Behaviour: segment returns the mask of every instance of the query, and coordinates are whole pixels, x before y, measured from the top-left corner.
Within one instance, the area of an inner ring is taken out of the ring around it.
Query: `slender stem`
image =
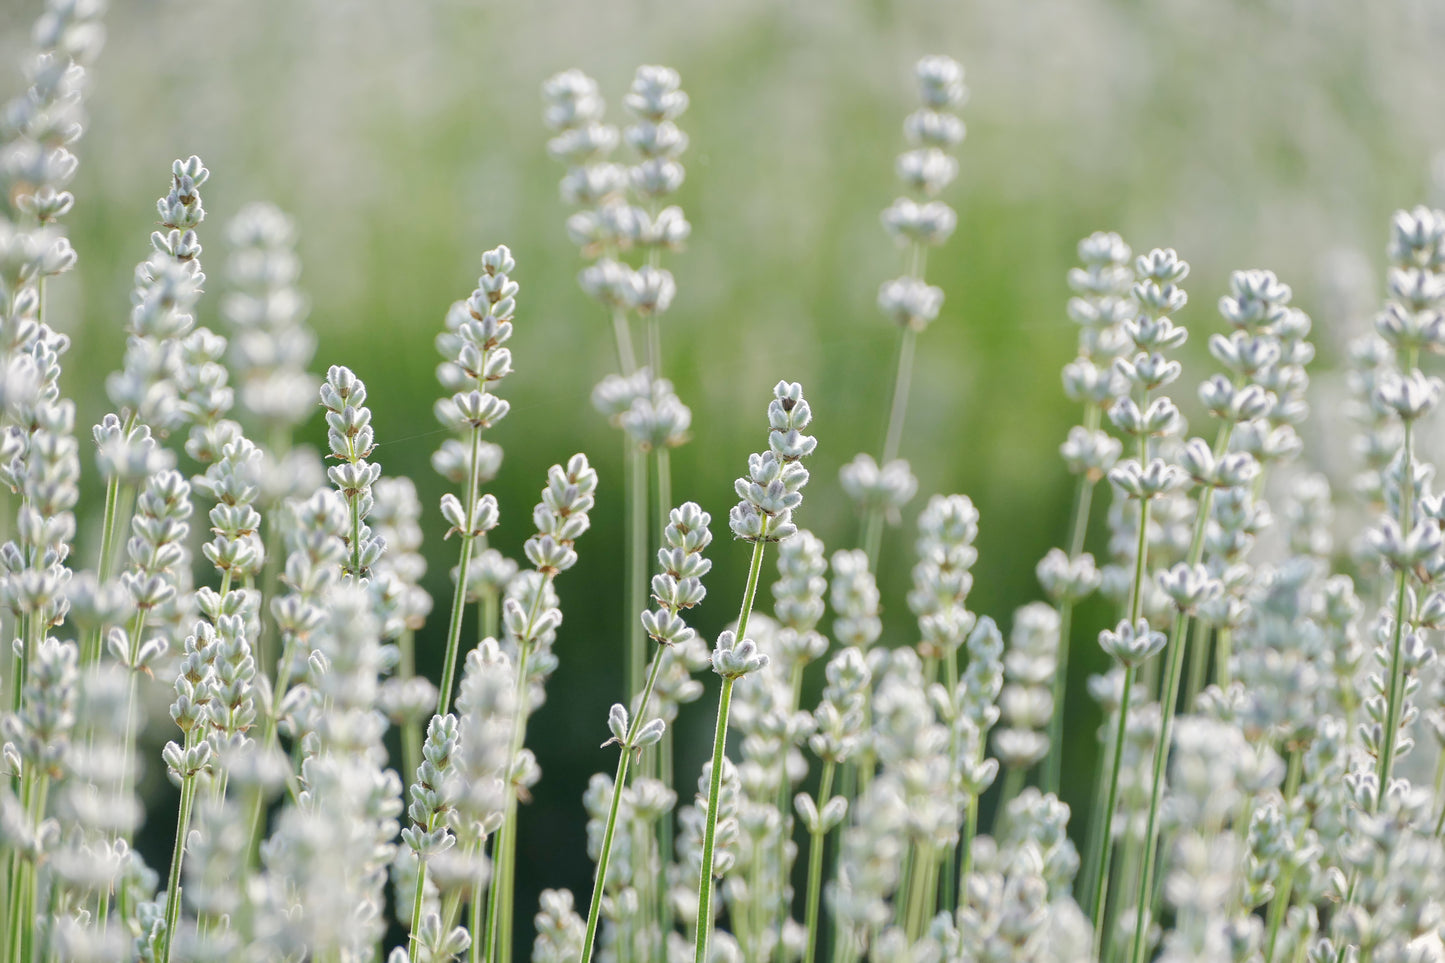
[[[958,897],[961,902],[966,897],[967,889],[967,880],[972,868],[972,844],[977,834],[979,801],[979,797],[971,794],[966,800],[967,809],[964,828],[960,846],[961,850],[960,867],[958,878]]]
[[[360,493],[352,495],[349,499],[351,519],[351,571],[358,580],[362,577],[361,566],[361,512]]]
[[[97,579],[102,586],[108,582],[112,574],[117,508],[120,497],[120,481],[118,475],[113,475],[107,483],[102,531],[102,539],[97,570]],[[103,626],[98,625],[87,631],[82,644],[80,663],[82,669],[95,664],[100,656]]]
[[[658,316],[654,313],[648,316],[646,323],[648,363],[653,380],[662,377],[660,333],[660,325]]]
[[[716,836],[717,809],[721,790],[721,781],[729,711],[734,679],[725,677],[721,686],[715,732],[709,791],[709,805],[705,825],[700,877],[694,963],[709,960],[708,949],[712,926],[711,900],[713,885],[713,864]]]
[[[600,916],[600,906],[605,888],[619,806],[633,752],[632,747],[646,719],[646,712],[666,650],[660,646],[654,655],[641,700],[630,722],[620,754],[606,826],[598,860],[584,941],[580,961],[586,963],[590,962]]]
[[[1136,923],[1130,959],[1136,963],[1142,963],[1147,944],[1145,929],[1152,907],[1159,833],[1159,818],[1167,759],[1172,739],[1172,729],[1183,666],[1184,640],[1189,628],[1190,614],[1181,609],[1177,614],[1165,650],[1166,672],[1160,695],[1160,724],[1154,748],[1150,800],[1144,840],[1144,848],[1136,906]],[[1212,505],[1214,488],[1205,488],[1200,497],[1196,522],[1188,557],[1189,565],[1197,565],[1203,556],[1205,530]],[[1217,450],[1222,451],[1228,440],[1230,426],[1226,425],[1221,432]]]
[[[499,629],[500,599],[498,590],[489,587],[483,591],[482,608],[482,638],[496,638]]]
[[[475,513],[478,487],[481,438],[481,427],[473,427],[471,432],[469,462],[464,505],[468,531],[460,533],[461,544],[457,578],[449,622],[442,677],[439,689],[437,716],[445,715],[450,707],[462,625],[465,613],[467,587],[473,550],[474,537],[471,533],[475,526]]]
[[[409,717],[402,723],[401,742],[403,771],[410,778],[414,778],[420,764],[422,747],[422,735],[419,720],[414,717]],[[399,661],[398,670],[398,677],[403,680],[415,678],[415,631],[407,627],[401,634],[398,640]]]
[[[484,942],[482,938],[482,929],[485,924],[484,903],[479,897],[483,883],[480,877],[473,881],[472,889],[473,895],[469,905],[469,922],[472,941],[469,950],[469,963],[480,963],[482,958],[481,953]]]
[[[488,900],[488,959],[505,963],[511,957],[511,888],[514,876],[516,828],[518,800],[516,790],[509,782],[506,809],[493,846],[493,878]],[[509,760],[515,760],[525,744],[527,722],[530,711],[530,688],[528,676],[532,634],[542,607],[542,601],[554,576],[548,573],[539,585],[528,614],[526,628],[518,642],[519,653],[515,693],[516,709]]]
[[[1289,905],[1294,875],[1293,867],[1287,865],[1283,871],[1278,893],[1269,907],[1268,942],[1264,963],[1274,963],[1278,935]]]
[[[612,320],[615,340],[621,372],[625,375],[631,375],[637,368],[626,311],[620,307],[615,307],[612,312]]]
[[[1193,628],[1193,640],[1190,649],[1190,664],[1185,678],[1183,700],[1180,704],[1187,707],[1193,705],[1207,677],[1209,648],[1208,626],[1202,622],[1195,622]]]
[[[647,500],[648,496],[646,454],[624,436],[627,503],[625,508],[627,532],[626,552],[628,561],[627,602],[624,611],[626,620],[625,631],[628,642],[628,691],[629,701],[639,693],[644,682],[646,639],[640,618],[646,605],[648,556],[647,517]]]
[[[945,847],[943,856],[944,860],[941,870],[942,884],[942,908],[951,914],[955,912],[957,845]],[[943,658],[946,685],[948,693],[957,693],[958,683],[957,650],[946,653]],[[958,755],[957,744],[957,730],[950,732],[949,760],[956,759]]]
[[[421,926],[425,887],[428,866],[425,856],[418,854],[418,863],[409,926],[409,943],[410,955],[414,958],[419,958],[420,948],[418,931]],[[425,829],[429,834],[435,830],[434,815],[428,817]]]
[[[1046,793],[1058,793],[1061,776],[1064,707],[1067,690],[1069,655],[1071,646],[1073,599],[1063,599],[1058,606],[1060,630],[1053,690],[1053,706],[1049,729],[1049,747],[1041,772],[1041,789]],[[1087,530],[1096,480],[1087,471],[1078,476],[1070,525],[1068,556],[1071,561],[1076,560],[1082,552]],[[1084,427],[1091,431],[1097,429],[1101,415],[1098,406],[1090,405],[1085,408]]]
[[[813,828],[810,832],[810,843],[808,881],[805,909],[805,924],[808,943],[801,963],[814,963],[816,954],[819,909],[821,892],[822,869],[826,834]],[[832,759],[825,761],[817,798],[819,802],[818,809],[820,814],[830,798],[836,763]]]
[[[1101,837],[1109,823],[1110,817],[1104,809],[1107,792],[1107,780],[1102,777],[1113,765],[1114,739],[1109,738],[1107,730],[1099,736],[1103,746],[1104,755],[1100,760],[1099,777],[1096,782],[1093,804],[1091,808],[1085,860],[1079,877],[1083,887],[1079,895],[1079,906],[1091,905],[1094,898],[1092,887],[1101,853]]]
[[[1093,959],[1100,959],[1104,926],[1104,915],[1107,903],[1109,873],[1113,847],[1112,836],[1112,820],[1117,802],[1119,781],[1125,738],[1127,730],[1127,718],[1135,675],[1135,666],[1126,666],[1113,752],[1113,758],[1103,814],[1104,824],[1099,836],[1100,848],[1093,888],[1094,900],[1093,914],[1094,936]]]
[[[716,828],[731,695],[735,679],[724,678],[720,692],[710,777],[708,810],[706,816],[701,863],[694,963],[707,962],[712,923],[711,905]],[[759,580],[770,518],[765,518],[762,535],[754,544],[748,579],[737,622],[736,639],[740,642],[746,638],[746,632]]]
[[[196,775],[193,771],[182,778],[181,796],[177,819],[177,829],[169,872],[165,916],[165,929],[160,963],[168,963],[174,942],[175,931],[178,925],[180,909],[180,880],[182,864],[196,790]],[[188,739],[187,744],[189,749],[192,741]]]
[[[779,816],[779,828],[775,856],[780,885],[776,916],[773,921],[780,938],[775,941],[774,956],[775,963],[785,963],[784,941],[780,937],[792,912],[792,902],[787,893],[792,867],[788,862],[787,849],[792,836],[792,810],[789,803],[792,784],[785,763],[779,765],[778,793],[776,803]],[[800,658],[792,667],[788,700],[785,718],[790,718],[797,712],[802,685],[804,664]]]
[[[1395,751],[1403,709],[1404,670],[1402,654],[1408,585],[1407,573],[1402,568],[1396,575],[1396,594],[1394,620],[1391,643],[1387,695],[1387,711],[1383,735],[1383,743],[1377,763],[1379,798],[1383,797],[1389,785],[1393,768]]]
[[[905,932],[911,942],[916,942],[921,936],[924,925],[931,917],[932,902],[936,897],[936,855],[934,849],[921,847],[916,850],[911,873],[913,880],[910,885],[905,925]]]
[[[1074,604],[1072,600],[1065,598],[1058,604],[1059,636],[1057,651],[1057,662],[1053,684],[1053,704],[1049,727],[1049,745],[1040,776],[1040,788],[1043,793],[1058,794],[1060,784],[1063,732],[1064,704],[1067,688],[1068,663]]]
[[[910,386],[918,332],[909,326],[901,330],[892,400],[883,444],[880,468],[896,459],[900,448]],[[865,510],[863,524],[863,546],[869,558],[870,569],[876,569],[884,520],[882,506],[871,505]]]
[[[1006,825],[1008,804],[1016,797],[1023,787],[1027,771],[1024,767],[1012,767],[1007,770],[1000,792],[995,811],[993,835],[996,839],[1002,835],[1001,831]]]

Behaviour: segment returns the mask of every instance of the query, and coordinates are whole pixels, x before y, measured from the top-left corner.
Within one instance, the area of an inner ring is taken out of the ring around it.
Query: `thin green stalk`
[[[1001,835],[1000,830],[1005,826],[1007,815],[1006,811],[1008,805],[1018,794],[1024,786],[1027,770],[1022,767],[1012,767],[1007,770],[1000,792],[995,811],[993,836],[997,837]]]
[[[110,577],[109,564],[113,552],[114,530],[120,486],[118,477],[114,476],[107,483],[98,574],[98,581],[103,585],[107,583]],[[101,646],[102,626],[97,625],[87,631],[82,641],[80,656],[80,666],[82,670],[95,664],[99,660]]]
[[[1118,787],[1127,728],[1127,720],[1137,666],[1126,664],[1108,789],[1098,844],[1097,870],[1092,891],[1095,901],[1093,916],[1094,934],[1093,958],[1099,959],[1103,946],[1104,922],[1108,904],[1110,869],[1113,854],[1112,823],[1118,796]],[[1151,501],[1144,498],[1141,502],[1135,565],[1129,603],[1129,619],[1131,626],[1139,621],[1142,605],[1142,586],[1146,571],[1148,542],[1147,535]],[[1140,464],[1144,462],[1147,451],[1147,439],[1140,437]]]
[[[900,884],[894,895],[894,926],[903,930],[912,899],[912,891],[914,884],[913,874],[918,857],[917,848],[913,843],[905,843],[903,862],[899,876]]]
[[[702,850],[694,963],[704,963],[709,959],[708,952],[712,926],[711,904],[717,817],[729,711],[734,678],[724,678],[720,692],[710,777],[709,798]],[[748,578],[736,628],[736,638],[739,642],[746,638],[746,632],[759,580],[766,542],[760,538],[754,545]],[[764,518],[762,537],[766,538],[769,520]]]
[[[810,829],[810,843],[808,881],[805,908],[805,925],[807,936],[806,949],[801,963],[815,963],[824,848],[827,835],[817,829]],[[830,798],[836,764],[832,759],[824,762],[818,796],[820,813]]]
[[[709,791],[709,808],[706,820],[699,886],[699,895],[694,962],[709,960],[708,951],[712,926],[711,900],[713,885],[713,860],[715,849],[717,810],[721,789],[721,777],[727,730],[727,724],[734,679],[726,677],[722,682],[716,721]]]
[[[923,928],[932,915],[931,904],[936,895],[935,851],[930,848],[916,848],[910,872],[912,878],[910,882],[904,928],[910,942],[915,942],[921,937]]]
[[[1407,573],[1402,568],[1397,574],[1395,615],[1391,641],[1387,698],[1387,711],[1383,735],[1384,742],[1377,761],[1377,774],[1381,798],[1389,785],[1394,764],[1394,757],[1403,709],[1404,670],[1402,654],[1408,585]]]
[[[942,908],[951,913],[955,910],[957,845],[946,847],[944,854],[944,862],[941,870],[942,882]],[[957,654],[956,650],[946,654],[943,660],[944,664],[947,689],[948,693],[956,693],[958,684]],[[957,758],[956,732],[950,732],[949,759]]]
[[[348,498],[351,518],[351,570],[358,579],[361,577],[361,523],[360,494],[355,494]]]
[[[1194,622],[1193,627],[1193,641],[1191,645],[1186,639],[1186,645],[1190,650],[1190,664],[1185,678],[1183,701],[1179,704],[1192,707],[1207,678],[1209,646],[1208,627],[1202,622]]]
[[[1060,628],[1056,670],[1053,686],[1053,708],[1049,728],[1049,748],[1041,770],[1040,787],[1044,793],[1058,793],[1061,776],[1064,707],[1067,690],[1069,655],[1071,647],[1073,600],[1066,597],[1058,606]],[[1070,526],[1068,556],[1071,561],[1076,560],[1082,552],[1087,530],[1096,480],[1085,471],[1078,477]],[[1097,429],[1100,418],[1100,408],[1090,404],[1085,411],[1085,427],[1090,430]]]
[[[648,359],[648,364],[653,379],[662,378],[661,358],[660,329],[659,319],[655,313],[647,318],[646,324]]]
[[[418,853],[418,864],[410,918],[408,943],[411,957],[419,958],[420,948],[418,932],[421,922],[427,871],[427,859]],[[425,829],[428,834],[435,830],[434,819],[435,813],[428,817]]]
[[[1232,681],[1231,665],[1232,653],[1232,630],[1227,626],[1222,626],[1217,630],[1215,642],[1217,651],[1215,662],[1216,666],[1215,670],[1221,687],[1228,688]]]
[[[587,923],[586,933],[580,958],[581,963],[590,963],[600,916],[600,906],[605,889],[607,873],[620,803],[633,751],[632,747],[646,718],[646,712],[666,650],[659,646],[654,655],[640,703],[629,724],[625,742],[620,748],[620,754],[607,821],[598,860]]]
[[[15,931],[14,960],[31,960],[33,952],[36,887],[39,866],[27,860],[19,861],[12,887],[9,921]],[[33,767],[27,767],[22,782],[21,802],[31,827],[38,827],[44,816],[50,778],[43,772],[35,772]]]
[[[791,877],[791,867],[787,865],[787,845],[791,838],[791,808],[788,801],[791,785],[785,765],[781,767],[776,804],[780,819],[779,831],[775,855],[782,885],[781,889],[783,896],[779,901],[774,922],[780,935],[792,910],[791,901],[786,898],[786,889]],[[800,660],[792,667],[786,717],[791,718],[798,708],[803,678],[803,664]],[[774,955],[775,963],[784,963],[784,942],[781,938],[776,941]]]
[[[1135,675],[1135,666],[1126,666],[1114,746],[1112,750],[1113,758],[1103,814],[1103,826],[1099,836],[1099,853],[1092,891],[1094,895],[1093,918],[1094,934],[1093,959],[1100,959],[1104,926],[1104,916],[1107,905],[1108,884],[1113,847],[1112,834],[1112,817],[1117,804],[1118,788],[1127,724],[1127,717]]]
[[[1294,868],[1287,865],[1283,872],[1278,892],[1270,906],[1269,911],[1267,952],[1264,959],[1265,963],[1274,963],[1278,935],[1290,901],[1292,886],[1294,879]]]
[[[1100,854],[1099,847],[1101,834],[1110,823],[1104,808],[1107,796],[1107,781],[1101,776],[1113,766],[1114,740],[1105,732],[1101,737],[1104,753],[1100,761],[1100,773],[1095,785],[1094,801],[1091,807],[1085,860],[1078,878],[1083,882],[1079,897],[1079,906],[1093,905],[1094,893],[1092,887]]]
[[[497,832],[494,844],[493,877],[488,900],[488,960],[509,963],[512,949],[511,941],[512,887],[515,869],[515,843],[518,799],[514,788],[509,785],[507,803],[503,821]],[[529,707],[528,669],[531,652],[530,638],[540,612],[543,598],[554,576],[548,574],[538,588],[528,615],[523,639],[519,641],[519,651],[516,686],[516,716],[514,720],[510,759],[515,759],[525,744]]]
[[[901,330],[893,394],[884,440],[880,468],[897,458],[900,447],[910,387],[918,333],[912,327],[905,327]],[[863,547],[868,556],[870,570],[875,569],[880,548],[884,522],[882,507],[871,506],[865,511],[863,525]]]
[[[164,933],[160,963],[169,963],[175,932],[178,925],[180,909],[180,880],[182,864],[196,790],[196,773],[192,772],[182,778],[180,803],[177,818],[177,830],[168,878]],[[187,748],[191,748],[194,742],[188,737]]]
[[[482,958],[481,951],[484,944],[482,929],[484,925],[484,902],[478,897],[483,884],[480,878],[473,881],[472,891],[473,895],[469,905],[469,924],[472,937],[468,958],[470,963],[481,963]]]
[[[1165,654],[1166,672],[1160,691],[1160,724],[1154,748],[1150,801],[1144,840],[1145,844],[1136,903],[1136,920],[1130,957],[1133,963],[1142,963],[1147,946],[1145,927],[1152,908],[1159,833],[1159,817],[1168,753],[1172,739],[1172,727],[1176,711],[1183,665],[1184,643],[1191,617],[1189,612],[1181,610],[1177,614],[1166,644]],[[1198,565],[1203,558],[1205,533],[1213,502],[1214,488],[1206,487],[1200,495],[1195,525],[1187,558],[1189,566]],[[1232,424],[1224,423],[1217,436],[1213,454],[1217,459],[1227,448],[1232,432]],[[1221,639],[1228,638],[1222,629]]]
[[[481,619],[482,617],[482,638],[496,638],[499,628],[500,600],[499,592],[495,589],[488,587],[483,593]]]
[[[463,619],[465,614],[466,594],[474,540],[471,530],[475,527],[475,513],[479,483],[479,466],[481,439],[481,427],[472,427],[467,483],[464,495],[468,531],[460,533],[461,544],[457,579],[449,622],[442,677],[439,688],[437,716],[445,715],[450,707]]]
[[[422,747],[422,736],[419,719],[409,718],[401,726],[401,742],[403,771],[409,779],[414,777],[420,764]],[[415,631],[408,628],[403,631],[398,640],[399,663],[397,676],[403,680],[415,677]]]
[[[628,689],[629,701],[639,693],[644,683],[646,636],[642,628],[641,617],[645,607],[648,581],[647,496],[647,477],[646,454],[624,435],[627,498],[625,519],[627,531],[626,553],[628,561],[627,604],[623,607],[626,620],[625,632],[628,643]]]
[[[964,828],[960,844],[961,854],[958,878],[958,892],[960,901],[967,892],[966,882],[972,867],[972,844],[977,834],[979,801],[979,796],[970,795],[966,801],[967,809]]]
[[[623,375],[630,375],[634,373],[637,367],[631,337],[630,328],[625,310],[620,307],[615,307],[612,312],[612,319],[615,344],[617,349],[620,370]]]

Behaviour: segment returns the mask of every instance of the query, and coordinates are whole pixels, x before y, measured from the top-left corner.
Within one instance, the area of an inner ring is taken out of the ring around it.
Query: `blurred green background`
[[[107,411],[102,376],[119,365],[133,264],[144,256],[172,158],[198,152],[211,170],[202,235],[210,284],[200,321],[219,328],[226,222],[245,201],[270,198],[298,219],[319,367],[346,363],[368,382],[384,471],[413,475],[428,511],[429,585],[440,606],[421,640],[423,664],[436,678],[454,548],[434,507],[444,486],[432,472],[435,335],[449,303],[471,292],[482,249],[511,245],[521,288],[512,376],[502,386],[513,412],[489,437],[507,450],[495,491],[504,513],[493,543],[517,557],[547,465],[585,450],[602,475],[599,505],[578,566],[559,581],[566,617],[557,648],[562,661],[530,737],[545,775],[523,819],[520,910],[529,916],[540,885],[589,890],[580,795],[591,772],[613,766],[613,750],[600,750],[607,706],[622,695],[622,446],[587,399],[613,361],[605,317],[580,292],[540,113],[539,84],[571,65],[598,77],[615,118],[636,64],[675,66],[689,94],[687,180],[678,198],[695,228],[687,252],[667,259],[680,291],[664,323],[665,371],[694,412],[693,441],[674,456],[674,491],[714,513],[715,567],[696,625],[709,637],[734,615],[748,558],[725,537],[732,480],[763,441],[770,385],[784,377],[806,385],[820,444],[801,521],[834,548],[855,546],[858,526],[835,481],[841,463],[880,444],[897,334],[874,309],[876,287],[901,269],[877,216],[898,192],[892,166],[915,95],[911,64],[924,53],[949,53],[965,65],[970,92],[959,180],[944,196],[961,214],[958,233],[927,265],[948,301],[922,343],[904,449],[921,483],[905,527],[931,492],[966,492],[983,514],[972,608],[1008,624],[1012,609],[1036,597],[1034,563],[1063,537],[1072,486],[1056,450],[1078,413],[1060,395],[1058,370],[1075,353],[1064,279],[1079,238],[1096,229],[1119,230],[1137,250],[1173,245],[1192,263],[1186,385],[1213,371],[1202,349],[1231,268],[1273,267],[1315,318],[1323,367],[1369,315],[1390,211],[1438,197],[1431,162],[1445,142],[1439,64],[1445,5],[1425,0],[1359,4],[1345,0],[982,0],[966,3],[773,0],[483,3],[362,0],[113,0],[108,44],[96,68],[70,231],[82,265],[51,290],[53,323],[75,336],[64,380],[86,427]],[[1088,635],[1104,613],[1084,615],[1074,663],[1065,799],[1081,807],[1093,769],[1095,715],[1082,683],[1103,661]],[[905,602],[911,535],[889,531],[880,574],[888,642],[913,639]],[[679,784],[692,785],[712,731],[710,694],[679,721]],[[7,0],[0,11],[0,63],[15,64],[39,3]],[[98,505],[82,518],[82,559],[92,557]]]

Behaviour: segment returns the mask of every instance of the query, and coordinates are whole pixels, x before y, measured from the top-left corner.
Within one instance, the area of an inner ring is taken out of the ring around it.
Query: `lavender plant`
[[[934,495],[918,515],[907,625],[896,627],[876,573],[883,522],[901,519],[918,483],[899,455],[916,335],[938,315],[942,295],[923,280],[923,253],[953,232],[954,213],[935,198],[955,175],[963,72],[936,56],[917,66],[923,107],[909,117],[898,173],[915,196],[890,206],[884,223],[909,249],[907,275],[884,285],[879,304],[903,329],[883,459],[855,458],[840,481],[863,511],[862,549],[834,551],[795,523],[816,442],[801,385],[779,381],[768,406],[768,450],[750,456],[728,528],[752,549],[738,619],[707,646],[689,621],[705,596],[711,516],[695,501],[672,506],[669,451],[688,438],[693,417],[662,373],[661,319],[676,291],[661,261],[691,230],[671,198],[682,182],[684,92],[671,69],[641,67],[624,102],[632,118],[624,133],[604,124],[599,86],[576,70],[553,77],[544,92],[586,290],[611,311],[619,368],[593,395],[626,444],[627,693],[607,713],[616,769],[595,775],[574,810],[596,867],[585,915],[569,890],[544,890],[534,917],[533,961],[1108,961],[1431,961],[1445,959],[1445,683],[1433,640],[1445,623],[1445,498],[1436,489],[1426,430],[1442,391],[1430,357],[1445,347],[1445,214],[1422,206],[1391,221],[1385,308],[1349,354],[1360,476],[1349,497],[1289,464],[1307,456],[1312,323],[1271,271],[1232,274],[1198,402],[1219,424],[1213,441],[1189,436],[1171,388],[1184,378],[1185,260],[1163,247],[1137,258],[1119,235],[1098,232],[1081,242],[1067,309],[1079,336],[1063,389],[1083,413],[1061,450],[1077,486],[1065,533],[1036,569],[1045,598],[1017,608],[1008,637],[969,605],[987,521],[966,495]],[[340,364],[314,376],[291,222],[265,204],[236,214],[224,336],[202,327],[201,190],[211,174],[197,157],[174,162],[148,256],[135,271],[124,356],[92,436],[100,502],[92,570],[74,566],[87,467],[62,375],[76,351],[45,296],[78,259],[64,235],[86,72],[103,38],[98,1],[48,0],[34,31],[25,89],[0,120],[0,467],[6,539],[0,546],[0,626],[12,641],[0,711],[0,957],[7,963],[140,960],[511,961],[516,948],[518,842],[537,829],[521,810],[542,775],[527,732],[568,649],[557,577],[575,566],[603,482],[584,454],[551,467],[518,562],[490,543],[502,506],[482,490],[500,470],[501,450],[482,437],[511,410],[494,389],[511,371],[517,266],[505,245],[485,252],[476,291],[446,315],[436,412],[447,437],[432,463],[456,489],[440,498],[441,521],[460,541],[435,689],[415,648],[431,611],[422,552],[428,521],[411,479],[381,471],[365,383]],[[1067,756],[1070,639],[1094,630],[1113,668],[1089,683],[1105,714],[1093,760]],[[676,774],[668,738],[707,666],[720,678],[711,756],[698,773]],[[143,762],[160,762],[176,803],[167,864],[152,868],[131,842],[157,800],[144,797]],[[1095,486],[1107,477],[1116,495],[1099,564],[1088,548]],[[300,433],[318,397],[333,465],[323,478]],[[1057,789],[1086,784],[1094,760],[1093,805],[1077,822]],[[768,544],[778,544],[771,616],[756,600]],[[1346,506],[1378,516],[1351,540],[1340,528]],[[1117,609],[1102,626],[1081,602],[1097,589]],[[477,644],[461,643],[469,605],[476,605]],[[624,137],[637,157],[629,167],[610,159]]]

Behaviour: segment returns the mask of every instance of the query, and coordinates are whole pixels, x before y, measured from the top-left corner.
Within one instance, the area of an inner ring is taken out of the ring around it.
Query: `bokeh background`
[[[52,322],[75,337],[63,382],[87,426],[107,411],[102,376],[119,365],[133,264],[145,255],[172,158],[198,152],[211,170],[202,235],[210,290],[200,321],[217,327],[227,220],[248,200],[271,199],[297,218],[320,367],[346,363],[367,381],[384,471],[414,476],[428,511],[429,588],[443,609],[420,637],[421,665],[437,677],[455,544],[441,542],[440,480],[432,473],[435,336],[449,303],[471,292],[481,251],[502,242],[513,248],[521,287],[508,418],[488,436],[507,450],[495,491],[504,513],[493,543],[517,556],[547,465],[586,450],[603,478],[593,529],[559,586],[567,616],[557,647],[562,662],[531,732],[544,777],[523,820],[519,909],[529,916],[540,886],[590,887],[580,795],[591,772],[613,767],[614,750],[600,750],[607,706],[622,695],[622,475],[619,438],[589,406],[589,390],[613,365],[607,321],[575,286],[579,257],[569,242],[539,114],[541,81],[572,65],[597,77],[615,109],[638,63],[674,65],[689,93],[687,181],[678,198],[694,228],[687,252],[667,259],[680,289],[664,328],[665,371],[694,412],[693,441],[674,455],[674,492],[711,510],[719,536],[747,453],[763,445],[769,387],[781,377],[806,384],[820,444],[802,521],[835,549],[857,544],[857,522],[835,483],[840,464],[880,444],[897,334],[873,307],[877,286],[901,267],[877,216],[898,192],[892,173],[919,55],[945,52],[964,63],[971,92],[959,179],[944,197],[961,212],[958,233],[929,260],[929,279],[948,294],[941,317],[923,338],[904,447],[921,485],[903,529],[887,533],[880,574],[888,643],[910,643],[908,528],[929,492],[966,492],[983,514],[972,608],[1000,620],[1037,595],[1034,563],[1063,538],[1072,486],[1056,450],[1078,413],[1060,395],[1058,371],[1075,353],[1064,279],[1079,238],[1096,229],[1119,230],[1137,250],[1173,245],[1190,261],[1186,386],[1213,371],[1202,347],[1230,269],[1269,266],[1291,285],[1318,327],[1316,434],[1338,437],[1334,364],[1371,314],[1390,211],[1441,196],[1431,168],[1445,141],[1445,85],[1439,65],[1445,6],[1433,0],[976,0],[966,3],[823,0],[461,2],[457,0],[113,0],[108,44],[96,67],[70,231],[82,264],[52,288]],[[1087,635],[1106,613],[1085,610],[1076,639],[1064,798],[1085,805],[1097,719],[1082,684],[1104,661]],[[748,553],[720,536],[699,629],[711,636],[735,613]],[[684,713],[678,728],[679,784],[690,785],[708,748],[711,696]],[[15,65],[38,2],[0,2],[0,64]],[[81,558],[93,557],[98,514],[93,475]],[[157,863],[165,864],[169,818],[151,821]]]

